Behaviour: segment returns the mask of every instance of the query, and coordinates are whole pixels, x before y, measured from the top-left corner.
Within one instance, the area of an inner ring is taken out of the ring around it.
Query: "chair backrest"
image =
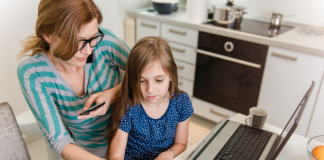
[[[4,103],[0,103],[0,160],[31,160],[27,147],[25,143],[22,135],[17,122],[15,116],[11,107],[7,102],[2,102]]]

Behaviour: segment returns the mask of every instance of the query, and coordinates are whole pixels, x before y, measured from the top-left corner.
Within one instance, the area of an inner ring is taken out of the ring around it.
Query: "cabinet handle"
[[[286,55],[284,55],[279,53],[273,52],[272,54],[273,56],[285,59],[295,61],[297,61],[298,57],[294,57]]]
[[[182,82],[178,82],[178,85],[182,85],[184,83]]]
[[[158,28],[156,27],[158,26],[149,24],[143,23],[141,23],[141,25],[146,27],[153,28]]]
[[[178,30],[169,29],[169,33],[170,32],[182,35],[186,35],[186,32],[176,31]]]
[[[215,111],[212,109],[211,108],[210,112],[217,115],[227,118],[230,116],[227,114],[220,113],[216,111]]]
[[[182,70],[183,68],[184,70],[184,66],[177,66],[177,68]]]
[[[183,53],[185,52],[185,49],[180,49],[172,47],[171,46],[171,50],[172,50]]]
[[[195,51],[198,52],[198,53],[213,57],[229,61],[240,64],[245,65],[251,67],[253,67],[259,69],[261,68],[261,65],[259,64],[254,63],[238,59],[226,56],[225,56],[218,54],[202,50],[198,49]]]

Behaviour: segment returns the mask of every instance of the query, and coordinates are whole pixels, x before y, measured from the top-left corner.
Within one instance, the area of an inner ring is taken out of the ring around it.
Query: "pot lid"
[[[225,4],[221,4],[219,5],[213,6],[214,8],[226,10],[233,10],[231,9],[236,10],[244,10],[245,8],[245,7],[237,5],[232,4],[232,5]]]

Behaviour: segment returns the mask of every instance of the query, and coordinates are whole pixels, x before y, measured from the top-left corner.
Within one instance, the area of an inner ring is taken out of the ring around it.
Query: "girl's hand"
[[[172,160],[174,157],[174,153],[172,151],[168,150],[167,151],[160,153],[160,155],[156,158],[154,159],[157,160]]]
[[[83,110],[85,110],[89,109],[94,102],[97,104],[104,102],[106,103],[101,107],[93,111],[92,111],[87,115],[80,115],[79,114],[78,119],[85,119],[92,118],[98,116],[105,115],[109,107],[109,106],[115,97],[116,93],[120,90],[120,84],[116,86],[115,87],[108,90],[92,94],[86,102],[84,107]]]

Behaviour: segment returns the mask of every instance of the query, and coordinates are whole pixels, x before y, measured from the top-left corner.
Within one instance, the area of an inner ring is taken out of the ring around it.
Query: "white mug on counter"
[[[268,114],[266,110],[258,107],[251,107],[249,110],[249,114],[246,118],[245,121],[246,125],[262,129],[264,125],[267,117],[267,113]]]

